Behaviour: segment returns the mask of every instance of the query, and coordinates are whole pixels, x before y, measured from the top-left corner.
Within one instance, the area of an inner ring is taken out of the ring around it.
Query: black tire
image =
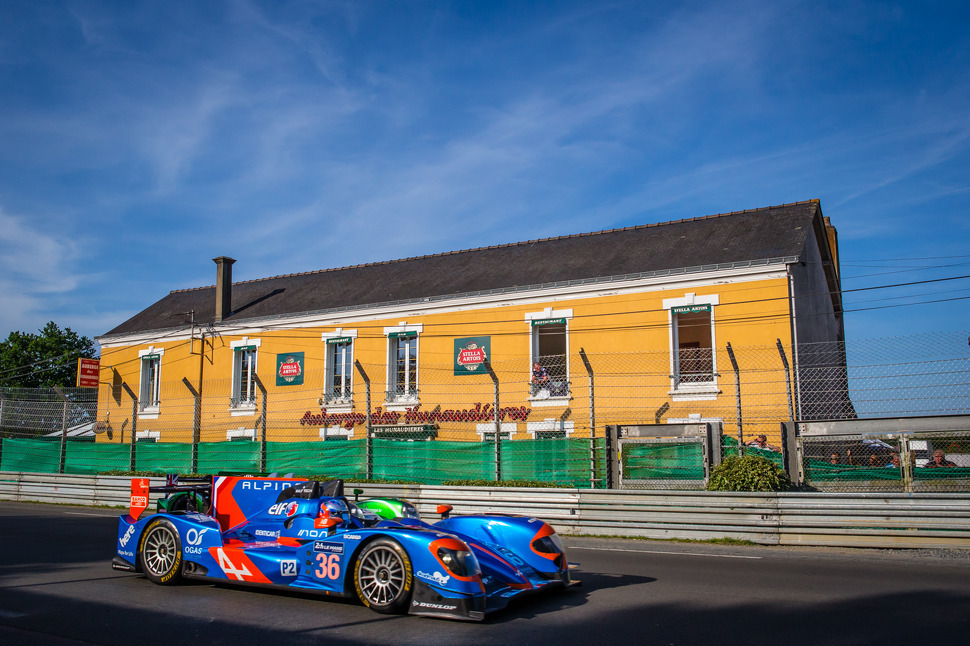
[[[181,579],[183,559],[181,542],[178,532],[173,524],[165,519],[160,519],[148,525],[140,538],[138,550],[138,556],[142,570],[148,579],[157,584],[164,585],[170,585],[176,583]]]
[[[413,570],[410,558],[401,545],[390,539],[382,538],[374,541],[366,546],[357,559],[354,569],[354,583],[357,596],[364,605],[379,613],[386,614],[395,614],[404,612],[409,608],[413,587]]]

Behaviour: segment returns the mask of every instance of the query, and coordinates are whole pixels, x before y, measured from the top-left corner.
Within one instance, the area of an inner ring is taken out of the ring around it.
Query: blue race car
[[[488,612],[505,607],[511,599],[527,593],[573,585],[562,544],[551,525],[535,518],[499,515],[451,516],[447,504],[437,508],[442,518],[434,523],[423,522],[409,503],[384,499],[380,505],[356,504],[344,497],[342,480],[322,482],[290,478],[217,476],[209,484],[150,486],[147,479],[133,479],[130,512],[119,519],[117,553],[112,564],[115,569],[143,573],[150,581],[167,586],[184,577],[291,589],[343,597],[356,597],[366,606],[380,613],[402,613],[478,621]],[[209,509],[160,512],[139,520],[152,491],[178,496],[190,491],[209,504]],[[388,519],[386,509],[407,510],[402,517]],[[382,518],[367,507],[384,509]]]

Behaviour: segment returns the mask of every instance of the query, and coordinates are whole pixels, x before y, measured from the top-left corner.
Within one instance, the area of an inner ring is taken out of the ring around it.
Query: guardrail
[[[434,518],[436,504],[449,503],[457,514],[511,513],[532,515],[550,522],[562,534],[705,540],[727,538],[769,545],[787,545],[908,548],[970,547],[970,494],[927,494],[739,493],[692,491],[622,491],[574,489],[534,489],[346,483],[348,498],[356,487],[364,490],[363,497],[396,497],[409,499],[427,520]],[[128,507],[130,477],[0,472],[0,500]],[[151,478],[153,486],[163,484],[162,478]]]

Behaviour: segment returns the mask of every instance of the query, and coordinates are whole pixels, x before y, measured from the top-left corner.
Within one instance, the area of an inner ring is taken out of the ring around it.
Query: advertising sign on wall
[[[304,378],[304,352],[293,352],[287,353],[277,354],[276,386],[281,386],[302,385]]]
[[[491,357],[490,342],[490,336],[478,337],[456,338],[454,342],[454,375],[484,374],[483,362]]]

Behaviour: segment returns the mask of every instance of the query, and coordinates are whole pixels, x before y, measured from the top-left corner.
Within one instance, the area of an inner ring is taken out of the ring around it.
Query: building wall
[[[382,395],[387,387],[388,341],[385,328],[418,327],[420,410],[463,409],[493,402],[493,384],[484,371],[473,376],[453,375],[455,338],[490,337],[492,364],[502,386],[502,407],[524,407],[531,410],[529,420],[517,420],[520,426],[540,420],[559,420],[588,406],[583,389],[587,374],[577,354],[582,347],[599,371],[596,428],[610,423],[653,422],[653,412],[666,402],[674,404],[671,414],[723,418],[736,397],[730,367],[721,351],[728,342],[735,348],[772,345],[779,339],[790,353],[792,343],[786,266],[782,265],[713,272],[439,302],[427,307],[403,306],[322,318],[307,317],[254,324],[225,322],[214,327],[215,336],[206,336],[204,354],[197,327],[192,341],[188,330],[157,334],[102,339],[102,386],[99,396],[99,415],[117,431],[124,424],[131,425],[132,399],[120,384],[125,383],[138,396],[142,352],[164,350],[160,360],[160,405],[157,412],[137,415],[138,432],[150,431],[162,442],[191,442],[194,412],[192,396],[183,379],[197,389],[204,384],[200,441],[225,441],[234,428],[249,432],[259,424],[259,397],[256,411],[230,411],[233,344],[259,342],[257,373],[268,392],[267,439],[320,441],[320,423],[299,423],[303,414],[321,414],[317,399],[322,393],[326,346],[321,334],[356,334],[353,357],[363,365],[372,382],[372,412],[396,412],[402,421],[406,406],[387,406]],[[695,397],[671,394],[671,302],[712,301],[718,380],[716,393]],[[531,333],[530,317],[568,318],[569,379],[573,382],[572,400],[534,400],[529,391]],[[277,354],[304,353],[303,386],[277,385]],[[362,379],[354,374],[354,409],[329,407],[328,413],[365,413]],[[476,424],[464,419],[449,439],[476,440]],[[633,357],[647,352],[667,363],[665,367],[638,365]],[[787,407],[783,390],[766,396],[785,419]],[[356,439],[364,435],[359,422],[352,430]],[[831,323],[821,316],[816,319],[823,330]],[[627,403],[639,391],[636,406]]]

